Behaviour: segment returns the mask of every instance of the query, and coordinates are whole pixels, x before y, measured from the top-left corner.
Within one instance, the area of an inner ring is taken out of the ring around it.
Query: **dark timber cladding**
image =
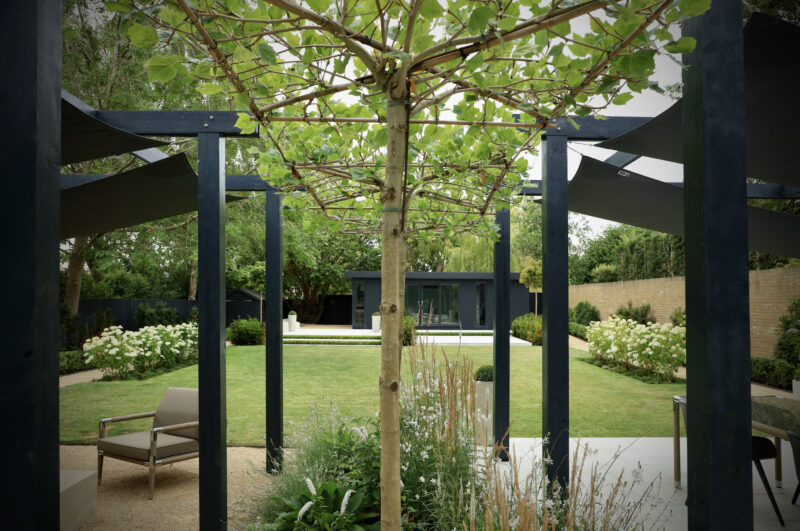
[[[745,151],[744,75],[742,41],[742,5],[740,1],[713,2],[711,9],[701,17],[689,19],[684,27],[684,35],[696,38],[698,42],[694,52],[685,56],[683,117],[685,204],[686,241],[686,278],[688,377],[687,387],[688,487],[688,521],[690,529],[753,529],[752,495],[749,321]]]
[[[493,348],[494,378],[494,411],[493,417],[495,445],[506,450],[501,451],[500,458],[505,461],[509,460],[508,448],[510,373],[510,254],[510,214],[508,210],[501,210],[496,215],[496,221],[499,228],[499,239],[494,246],[494,261],[495,311]]]
[[[200,529],[227,529],[227,475],[225,337],[225,156],[224,140],[218,133],[200,133],[198,137],[198,270],[199,378],[200,439],[202,443],[200,454]]]
[[[4,81],[0,86],[4,120],[9,120],[1,135],[0,163],[6,177],[0,200],[0,243],[4,252],[0,264],[3,292],[0,308],[0,328],[4,343],[2,350],[4,367],[0,388],[0,409],[6,429],[0,438],[5,471],[0,492],[2,503],[2,526],[8,529],[58,529],[59,525],[58,308],[58,266],[61,39],[61,2],[53,0],[40,0],[20,3],[5,13],[6,29],[0,37],[3,48],[16,51],[4,54],[1,61]]]
[[[553,462],[546,468],[550,481],[557,480],[563,486],[567,485],[569,443],[568,344],[568,238],[567,205],[568,168],[567,163],[567,136],[548,134],[545,139],[543,166],[543,274],[542,285],[546,287],[543,291],[543,437],[548,438],[543,451]]]
[[[266,361],[266,424],[267,470],[271,472],[280,471],[282,463],[283,437],[283,400],[282,313],[283,296],[282,287],[282,197],[275,191],[267,190],[266,195],[266,216],[265,257],[266,261],[265,294],[266,307],[265,311],[266,333],[265,349]]]

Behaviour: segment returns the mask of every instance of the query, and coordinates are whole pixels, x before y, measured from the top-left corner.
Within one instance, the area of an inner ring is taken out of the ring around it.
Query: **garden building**
[[[405,283],[405,313],[414,317],[420,328],[478,330],[492,328],[494,321],[494,273],[446,272],[407,272]],[[381,289],[381,273],[372,271],[347,271],[346,277],[352,280],[352,328],[371,328],[370,316],[379,310]],[[534,310],[534,294],[519,282],[519,273],[511,273],[510,278],[510,308],[511,320]]]

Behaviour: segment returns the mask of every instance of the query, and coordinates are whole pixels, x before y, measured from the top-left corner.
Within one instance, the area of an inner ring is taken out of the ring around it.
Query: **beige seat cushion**
[[[102,451],[107,455],[116,455],[144,461],[148,460],[150,445],[150,432],[138,432],[129,434],[114,436],[98,440],[98,450]],[[159,433],[157,439],[157,445],[156,458],[163,458],[199,450],[199,442],[194,439],[172,435],[165,433]]]
[[[168,388],[165,393],[156,411],[153,421],[153,428],[190,422],[195,422],[199,420],[198,401],[198,389],[176,388]],[[199,439],[198,427],[186,429],[165,432],[174,435],[196,439]]]

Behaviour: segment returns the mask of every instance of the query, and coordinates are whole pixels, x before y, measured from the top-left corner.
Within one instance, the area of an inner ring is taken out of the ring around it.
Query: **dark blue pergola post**
[[[543,453],[553,461],[547,468],[548,478],[566,487],[568,476],[569,430],[568,283],[568,243],[567,198],[568,175],[567,158],[568,136],[546,134],[543,163],[543,270],[542,274],[543,298],[543,381],[542,385],[543,405],[543,421],[542,432],[547,441],[543,446]]]
[[[689,529],[753,529],[752,493],[749,321],[745,146],[744,75],[742,29],[742,6],[740,1],[713,2],[711,9],[701,17],[690,19],[684,27],[684,34],[698,39],[695,51],[685,56],[683,115],[686,250],[688,487]]]
[[[494,330],[493,353],[494,375],[494,401],[493,426],[495,445],[503,449],[498,456],[505,461],[509,460],[508,446],[510,379],[510,253],[510,211],[502,210],[496,213],[496,222],[498,226],[499,239],[494,246]]]
[[[227,529],[227,458],[225,320],[225,144],[219,133],[199,133],[198,138],[198,279],[199,371],[200,465],[200,529]]]
[[[265,301],[266,345],[266,423],[267,469],[270,473],[280,471],[282,465],[283,449],[283,401],[282,316],[283,304],[282,281],[282,202],[280,194],[275,190],[266,190],[266,203]]]
[[[5,469],[0,488],[3,527],[10,529],[59,529],[59,417],[58,413],[59,289],[59,199],[61,43],[61,3],[54,0],[21,2],[5,13],[7,28],[0,36],[4,49],[16,51],[4,54],[1,62],[4,80],[0,87],[0,99],[6,124],[1,133],[0,164],[6,177],[0,200],[0,243],[3,253],[0,263],[3,301],[0,305],[0,328],[4,343],[2,349],[4,367],[0,387],[0,400],[4,429],[0,442]]]

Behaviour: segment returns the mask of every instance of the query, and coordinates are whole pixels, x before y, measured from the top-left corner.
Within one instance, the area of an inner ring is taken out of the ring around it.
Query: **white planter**
[[[297,316],[294,314],[289,314],[288,317],[288,324],[289,332],[294,332],[298,329]]]
[[[793,398],[796,400],[800,400],[800,380],[793,380],[792,385],[793,383]]]
[[[374,332],[380,332],[381,328],[380,329],[381,323],[381,316],[379,315],[377,316],[373,316],[371,317],[372,321],[371,320],[372,330]]]
[[[476,429],[477,444],[492,447],[494,444],[493,421],[493,382],[486,382],[476,381]]]
[[[283,328],[282,326],[283,333],[285,333],[289,331],[289,328],[288,319],[284,319],[282,320]]]

